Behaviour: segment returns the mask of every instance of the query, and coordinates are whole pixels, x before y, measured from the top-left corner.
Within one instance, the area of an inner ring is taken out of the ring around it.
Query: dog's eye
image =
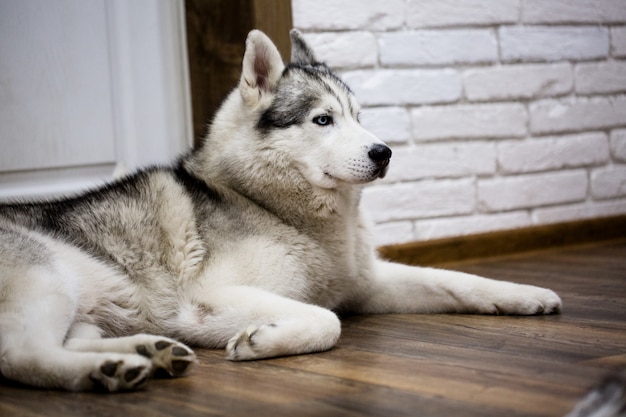
[[[320,126],[328,126],[333,124],[333,119],[331,116],[327,115],[319,115],[321,116],[317,116],[311,121],[316,124]]]

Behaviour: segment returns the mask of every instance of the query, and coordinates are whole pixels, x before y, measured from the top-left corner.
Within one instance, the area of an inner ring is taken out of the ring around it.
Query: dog
[[[285,65],[275,45],[265,34],[255,29],[247,37],[240,82],[218,110],[203,143],[167,167],[150,167],[101,187],[65,199],[6,203],[0,206],[0,371],[5,378],[33,386],[77,391],[88,390],[120,391],[135,389],[156,373],[180,377],[189,371],[197,359],[189,346],[226,349],[226,359],[241,361],[330,350],[341,336],[339,313],[464,313],[528,315],[558,313],[562,300],[552,290],[488,279],[458,272],[393,264],[377,258],[365,216],[358,210],[362,186],[386,175],[392,153],[389,147],[359,124],[359,105],[349,87],[324,64],[319,62],[301,34],[293,29],[291,62]]]
[[[620,369],[606,375],[602,380],[592,387],[589,391],[574,407],[565,417],[623,417],[626,413],[626,369]]]

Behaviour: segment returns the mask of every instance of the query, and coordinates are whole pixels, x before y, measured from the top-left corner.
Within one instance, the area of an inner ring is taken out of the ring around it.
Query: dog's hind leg
[[[195,360],[195,355],[192,350],[183,344],[167,337],[141,334],[131,336],[114,338],[82,337],[70,337],[65,344],[66,349],[83,352],[110,352],[132,354],[138,354],[150,360],[152,364],[151,374],[162,375],[177,377],[186,374],[191,368]],[[90,325],[80,324],[81,329],[79,332],[73,331],[74,335],[93,335],[97,334]]]
[[[149,360],[137,354],[76,352],[64,348],[63,343],[74,317],[77,301],[71,277],[60,271],[53,262],[40,266],[11,265],[5,261],[0,279],[0,372],[6,378],[30,385],[45,388],[60,388],[74,391],[98,389],[109,391],[133,389],[141,385],[149,375],[151,364]]]
[[[178,327],[184,329],[186,340],[194,344],[209,347],[226,347],[227,358],[231,360],[249,360],[314,352],[327,350],[333,347],[339,338],[341,329],[338,317],[331,311],[318,306],[307,304],[256,288],[247,286],[225,286],[212,289],[203,298],[201,303],[189,307],[195,311],[188,311],[179,317]]]

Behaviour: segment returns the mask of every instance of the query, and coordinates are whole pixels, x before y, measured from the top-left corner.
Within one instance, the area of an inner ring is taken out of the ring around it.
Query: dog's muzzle
[[[376,167],[376,177],[383,178],[386,174],[392,153],[391,149],[385,145],[379,144],[374,144],[368,153],[369,158],[375,163]]]

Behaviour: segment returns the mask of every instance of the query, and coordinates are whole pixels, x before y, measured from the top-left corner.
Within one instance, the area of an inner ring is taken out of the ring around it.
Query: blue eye
[[[320,126],[328,126],[333,124],[333,120],[332,116],[326,115],[319,115],[321,116],[317,116],[311,121],[316,124]]]

